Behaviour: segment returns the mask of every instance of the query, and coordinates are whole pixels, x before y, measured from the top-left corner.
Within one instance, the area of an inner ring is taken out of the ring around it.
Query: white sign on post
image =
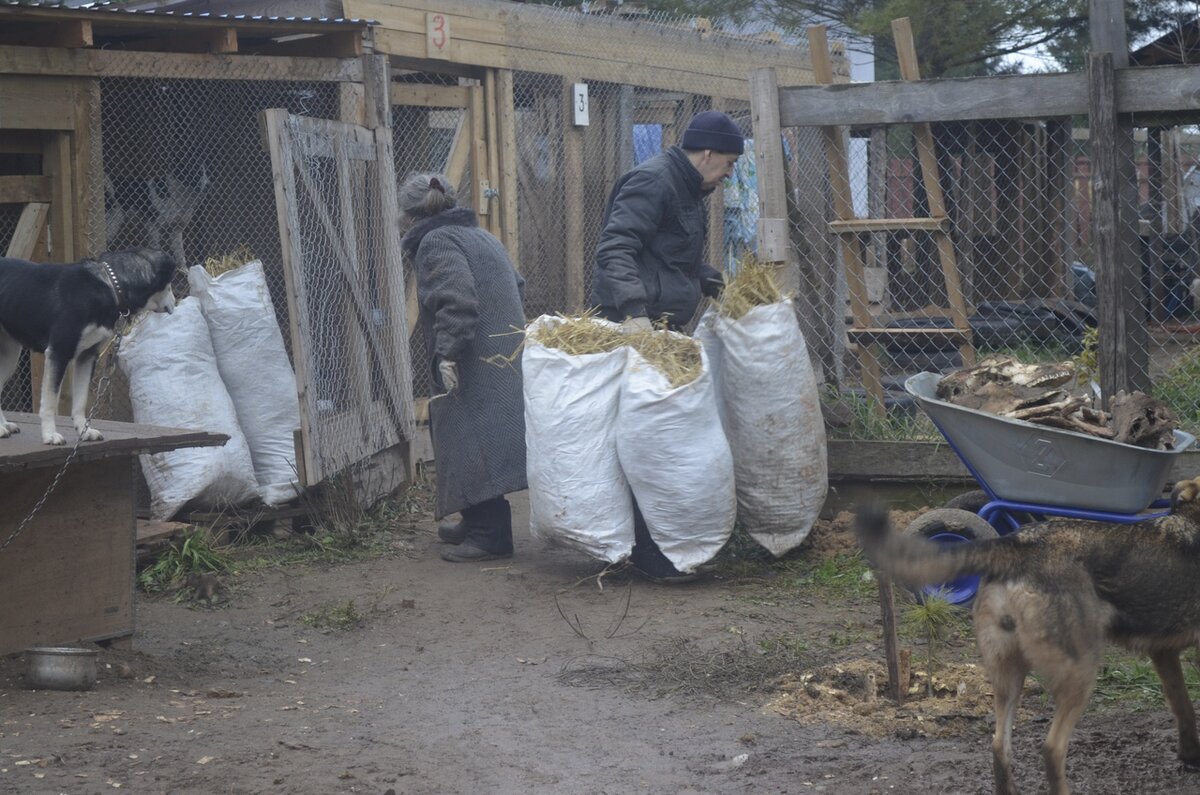
[[[426,48],[426,57],[432,59],[444,59],[448,57],[446,53],[450,40],[450,33],[449,20],[444,13],[428,12],[426,16],[427,39]]]
[[[572,104],[574,123],[577,126],[587,126],[589,123],[589,112],[588,87],[586,83],[573,83]]]

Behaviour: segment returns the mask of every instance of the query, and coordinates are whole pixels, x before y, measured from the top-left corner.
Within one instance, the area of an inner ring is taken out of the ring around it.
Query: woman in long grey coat
[[[454,189],[443,174],[413,174],[405,180],[398,193],[407,231],[402,242],[403,253],[415,269],[421,322],[426,337],[437,394],[430,401],[431,433],[435,456],[437,491],[436,519],[460,512],[463,520],[458,526],[443,524],[438,535],[453,545],[441,554],[443,559],[455,562],[480,561],[513,555],[511,509],[504,495],[527,488],[522,382],[519,356],[514,356],[525,323],[522,304],[523,282],[498,239],[479,226],[473,210],[457,206]]]

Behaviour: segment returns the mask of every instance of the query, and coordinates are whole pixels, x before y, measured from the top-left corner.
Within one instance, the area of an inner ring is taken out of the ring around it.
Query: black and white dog
[[[64,445],[64,437],[56,431],[55,418],[61,387],[68,365],[72,365],[72,420],[83,441],[94,441],[104,438],[95,428],[85,428],[88,390],[96,359],[104,345],[112,338],[119,317],[143,311],[173,312],[175,302],[170,283],[177,266],[172,256],[164,251],[144,248],[109,252],[96,259],[73,264],[38,264],[15,258],[0,258],[0,391],[17,368],[21,347],[46,354],[40,396],[40,417],[44,444]],[[0,439],[19,431],[19,426],[8,422],[0,410]]]

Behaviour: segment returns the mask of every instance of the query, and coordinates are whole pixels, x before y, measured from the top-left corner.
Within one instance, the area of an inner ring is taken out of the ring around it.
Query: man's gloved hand
[[[443,388],[448,395],[457,392],[459,385],[459,376],[456,362],[449,360],[443,359],[438,362],[438,370]]]
[[[643,316],[639,317],[629,318],[622,322],[620,326],[620,331],[625,334],[639,333],[652,331],[653,327],[648,317]]]
[[[725,286],[724,277],[720,274],[708,277],[702,280],[701,285],[701,291],[704,296],[716,299],[720,298]]]

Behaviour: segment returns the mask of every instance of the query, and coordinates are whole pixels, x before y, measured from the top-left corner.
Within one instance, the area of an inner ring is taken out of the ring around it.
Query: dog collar
[[[119,311],[123,311],[124,300],[123,299],[123,292],[119,281],[109,263],[104,260],[100,260],[100,264],[102,265],[114,291],[117,303],[117,307]]]

